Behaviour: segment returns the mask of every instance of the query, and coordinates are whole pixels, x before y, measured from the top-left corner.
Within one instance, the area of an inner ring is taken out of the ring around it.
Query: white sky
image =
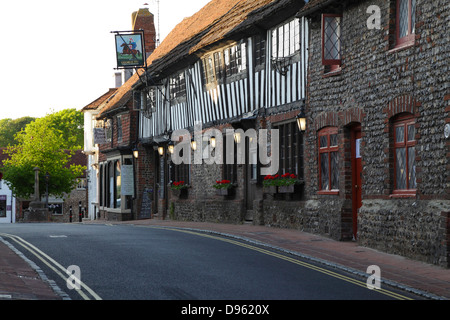
[[[15,119],[25,116],[42,117],[51,112],[74,107],[79,110],[115,86],[114,74],[116,66],[114,34],[110,31],[131,31],[131,14],[148,3],[149,10],[155,15],[155,24],[158,29],[157,0],[78,0],[74,1],[50,0],[5,0],[0,2],[0,27],[2,40],[0,47],[0,119],[9,118]],[[161,41],[185,17],[192,16],[211,0],[160,0],[159,8]]]

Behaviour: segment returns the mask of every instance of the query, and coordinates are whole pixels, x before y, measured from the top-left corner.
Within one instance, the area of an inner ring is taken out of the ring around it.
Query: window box
[[[263,193],[268,194],[272,194],[272,195],[276,193],[277,193],[277,187],[275,186],[264,186],[263,191]]]
[[[188,197],[188,190],[187,188],[184,188],[180,189],[172,189],[172,194],[176,197],[181,198],[179,199],[184,199]]]
[[[279,186],[278,189],[278,193],[293,193],[294,191],[294,185],[290,185],[288,186]]]

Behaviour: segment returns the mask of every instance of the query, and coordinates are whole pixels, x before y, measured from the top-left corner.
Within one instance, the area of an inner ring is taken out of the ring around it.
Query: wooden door
[[[253,210],[253,201],[255,200],[256,186],[258,174],[257,157],[257,145],[250,143],[249,139],[252,138],[246,138],[246,152],[245,177],[245,201],[247,210]]]
[[[358,213],[359,209],[362,205],[362,186],[361,177],[362,169],[360,149],[361,141],[361,128],[359,125],[352,129],[352,183],[352,206],[353,236],[356,241],[357,237],[357,225]]]

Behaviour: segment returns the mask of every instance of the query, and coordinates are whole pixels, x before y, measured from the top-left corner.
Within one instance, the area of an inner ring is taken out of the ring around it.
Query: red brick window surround
[[[318,134],[318,143],[319,165],[319,189],[318,194],[338,194],[339,190],[339,158],[338,135],[338,127],[327,127],[320,130]]]
[[[326,66],[331,71],[338,69],[341,64],[341,29],[342,15],[334,14],[322,14],[322,64]]]
[[[394,160],[394,188],[392,196],[412,196],[416,194],[416,169],[415,148],[416,144],[415,133],[415,119],[410,115],[406,116],[399,116],[393,123],[393,144],[394,148],[393,152]]]
[[[396,37],[396,47],[408,45],[414,42],[415,32],[415,18],[416,0],[396,0],[396,29],[395,33]]]

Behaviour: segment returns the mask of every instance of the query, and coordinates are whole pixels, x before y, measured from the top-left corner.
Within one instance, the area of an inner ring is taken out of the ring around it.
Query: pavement
[[[282,251],[358,275],[368,277],[367,270],[368,266],[375,265],[379,266],[381,271],[381,285],[386,284],[418,295],[426,299],[441,300],[450,300],[450,270],[399,256],[385,253],[365,247],[359,246],[357,242],[345,242],[337,241],[324,237],[295,230],[245,224],[240,225],[202,222],[189,222],[153,219],[118,222],[100,221],[81,222],[87,224],[95,223],[112,224],[129,224],[139,226],[181,228],[231,237],[236,239],[248,241]],[[0,300],[58,300],[65,299],[64,293],[35,265],[14,248],[7,240],[0,238]]]

